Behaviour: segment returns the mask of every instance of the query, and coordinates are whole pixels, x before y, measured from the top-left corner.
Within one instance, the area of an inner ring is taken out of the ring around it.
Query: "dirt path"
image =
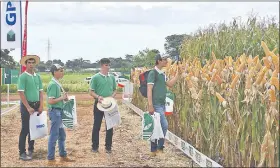
[[[106,167],[110,166],[117,167],[126,167],[131,166],[144,167],[172,167],[176,166],[181,167],[187,167],[191,165],[191,161],[180,151],[175,149],[171,144],[166,144],[166,152],[154,158],[149,158],[149,152],[150,146],[148,142],[141,140],[140,134],[141,128],[141,118],[135,113],[130,111],[123,105],[119,102],[120,106],[119,107],[121,113],[122,123],[120,126],[114,129],[112,154],[110,155],[106,154],[104,147],[105,129],[104,120],[100,132],[100,154],[95,154],[91,152],[91,137],[93,118],[92,106],[78,106],[77,110],[78,118],[78,126],[76,131],[67,130],[67,136],[66,147],[68,152],[73,151],[69,154],[70,158],[75,158],[76,162],[63,165],[65,167],[76,166],[85,167],[102,166]],[[18,107],[17,109],[1,116],[1,167],[18,167],[18,166],[22,167],[31,166],[42,167],[46,166],[47,160],[46,161],[47,153],[47,137],[39,140],[35,140],[35,146],[34,161],[25,162],[18,159],[18,139],[21,126],[19,111]],[[58,159],[58,150],[55,155]]]

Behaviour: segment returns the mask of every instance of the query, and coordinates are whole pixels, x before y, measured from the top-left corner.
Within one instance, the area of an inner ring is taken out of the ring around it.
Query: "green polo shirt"
[[[100,73],[96,73],[92,78],[90,82],[90,89],[94,91],[97,95],[99,95],[103,97],[107,97],[112,96],[113,93],[116,89],[116,84],[115,77],[111,75],[108,75],[106,76]]]
[[[166,77],[164,73],[156,68],[155,68],[158,73],[157,73],[153,70],[150,71],[148,76],[147,83],[147,84],[151,84],[153,85],[153,89],[152,96],[153,105],[165,105],[166,93],[167,93],[166,82]],[[155,80],[155,75],[158,75],[156,81]]]
[[[42,91],[43,91],[43,87],[41,78],[39,74],[34,73],[33,75],[27,72],[23,72],[19,77],[18,82],[18,91],[23,91],[25,96],[27,100],[27,101],[32,102],[39,101],[40,99],[39,92]]]
[[[47,90],[47,94],[48,98],[53,98],[55,99],[61,97],[61,89],[57,83],[55,81],[51,80],[48,85]],[[63,106],[63,101],[64,100],[60,101],[55,104],[51,104],[47,103],[48,104],[48,108],[61,108],[62,110]]]

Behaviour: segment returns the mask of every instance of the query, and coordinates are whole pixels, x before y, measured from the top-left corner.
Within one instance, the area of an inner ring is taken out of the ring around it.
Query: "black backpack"
[[[139,90],[142,95],[143,96],[147,98],[147,82],[148,76],[150,71],[155,71],[155,80],[154,84],[156,82],[158,74],[157,70],[153,69],[151,70],[149,70],[145,72],[140,74],[139,77],[140,85]]]

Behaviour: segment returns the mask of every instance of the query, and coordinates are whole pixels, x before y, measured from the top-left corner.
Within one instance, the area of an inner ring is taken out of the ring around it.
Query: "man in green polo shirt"
[[[154,69],[155,70],[150,71],[147,81],[148,89],[147,88],[148,106],[148,110],[151,115],[155,112],[156,112],[160,114],[160,121],[164,136],[165,136],[168,128],[168,124],[167,120],[165,116],[165,102],[167,90],[166,86],[171,87],[173,87],[176,82],[178,79],[178,69],[175,77],[168,81],[166,76],[162,70],[163,67],[166,67],[167,63],[167,59],[170,55],[164,55],[162,58],[160,54],[157,54],[155,57],[156,65]],[[157,151],[158,152],[163,152],[164,144],[164,138],[163,138],[158,141],[152,142],[151,143],[151,156],[156,156]]]
[[[18,82],[18,92],[21,100],[20,107],[22,126],[19,138],[19,158],[24,161],[33,159],[32,158],[32,154],[34,150],[34,140],[30,141],[29,126],[29,121],[30,115],[34,113],[36,110],[40,114],[43,110],[43,90],[42,81],[40,76],[34,72],[34,67],[40,62],[40,58],[38,56],[34,55],[28,55],[21,58],[20,63],[22,66],[26,66],[26,71],[22,73],[19,77]],[[28,154],[26,154],[26,148],[25,150],[26,141],[26,137],[28,134]]]
[[[59,80],[63,78],[64,74],[64,70],[62,66],[58,64],[53,64],[51,67],[50,72],[52,73],[53,77],[49,83],[48,87],[47,88],[48,105],[49,117],[51,121],[50,136],[49,135],[48,146],[48,156],[47,154],[48,164],[51,165],[58,164],[55,159],[55,146],[58,139],[58,143],[60,159],[62,161],[70,162],[75,161],[68,158],[65,146],[66,133],[62,125],[62,115],[64,102],[62,101],[67,101],[68,97],[67,93],[65,93],[63,88],[59,81]]]
[[[104,96],[105,97],[114,97],[116,94],[116,84],[115,77],[111,75],[108,74],[110,67],[110,60],[106,58],[104,58],[100,60],[101,68],[100,72],[94,75],[91,80],[90,85],[90,94],[94,99],[95,97],[94,110],[94,121],[92,133],[92,151],[96,153],[97,151],[98,153],[99,143],[99,133],[102,121],[103,115],[104,117],[104,112],[99,110],[97,107],[97,102],[102,102]],[[111,153],[112,142],[113,132],[113,128],[106,130],[106,140],[105,145],[106,151],[107,153]]]

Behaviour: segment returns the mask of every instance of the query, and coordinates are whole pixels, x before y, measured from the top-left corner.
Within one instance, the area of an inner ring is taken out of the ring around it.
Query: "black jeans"
[[[102,121],[104,114],[104,112],[99,110],[97,107],[97,101],[95,101],[94,108],[94,112],[93,110],[94,116],[94,120],[92,134],[92,149],[96,150],[97,149],[99,148],[99,133]],[[105,145],[106,149],[111,150],[112,145],[113,129],[112,127],[111,129],[107,130],[106,128],[106,132]]]
[[[20,110],[21,114],[22,126],[19,138],[19,154],[25,153],[26,151],[25,144],[26,146],[26,137],[28,134],[28,151],[33,151],[34,149],[34,140],[31,141],[30,139],[29,128],[29,123],[30,115],[23,103],[20,103]],[[36,112],[38,109],[40,104],[39,102],[33,103],[29,102],[29,104]]]

